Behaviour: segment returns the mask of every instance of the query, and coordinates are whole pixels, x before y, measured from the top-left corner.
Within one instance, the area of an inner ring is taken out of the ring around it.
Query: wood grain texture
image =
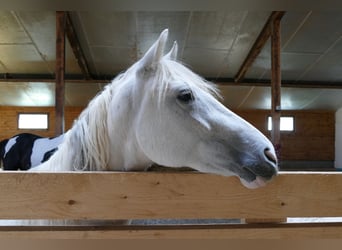
[[[0,219],[76,219],[179,218],[261,218],[273,220],[273,218],[323,216],[342,216],[342,194],[338,192],[342,187],[342,173],[317,173],[282,173],[266,187],[256,190],[249,190],[243,187],[236,178],[196,173],[36,173],[2,172],[0,176]],[[258,223],[215,225],[129,226],[0,226],[0,239],[162,239],[321,239],[342,238],[342,223],[272,223]]]
[[[0,174],[0,219],[141,219],[164,218],[262,218],[267,219],[293,217],[342,217],[342,193],[337,191],[342,189],[342,173],[283,173],[267,186],[256,190],[250,190],[243,187],[237,178],[195,173],[49,173],[30,173],[6,172]]]

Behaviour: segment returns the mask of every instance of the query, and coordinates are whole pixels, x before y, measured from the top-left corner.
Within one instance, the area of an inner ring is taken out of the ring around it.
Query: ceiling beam
[[[282,80],[281,85],[282,87],[291,88],[307,88],[328,89],[342,89],[342,82],[334,82],[312,81],[300,81]],[[237,83],[233,79],[229,78],[230,79],[224,78],[220,78],[215,80],[211,80],[211,81],[220,86],[239,86],[260,87],[271,87],[271,82],[272,81],[268,80],[246,79],[241,82]]]
[[[0,83],[39,83],[43,82],[48,83],[55,83],[55,78],[52,78],[51,75],[44,74],[42,75],[18,74],[0,74]],[[297,88],[311,88],[334,89],[342,89],[342,82],[335,82],[313,81],[300,81],[282,80],[282,87]],[[245,79],[237,84],[233,78],[204,78],[220,86],[239,86],[262,87],[271,87],[271,81],[269,80],[249,79]],[[70,83],[102,83],[106,84],[111,82],[111,79],[115,79],[115,75],[111,76],[100,76],[95,78],[89,79],[84,79],[79,76],[65,75],[65,82]]]
[[[263,48],[269,38],[270,38],[271,34],[271,30],[273,21],[277,19],[281,19],[285,13],[285,11],[273,11],[264,26],[245,59],[234,79],[235,82],[241,82],[250,67]]]
[[[74,27],[70,14],[70,12],[66,12],[66,35],[74,54],[78,64],[86,80],[87,79],[92,79],[91,75],[85,55],[81,46]]]

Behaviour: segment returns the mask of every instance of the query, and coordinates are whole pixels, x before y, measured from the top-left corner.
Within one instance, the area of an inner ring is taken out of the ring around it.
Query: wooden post
[[[281,18],[276,18],[273,22],[272,28],[271,39],[271,59],[272,77],[271,81],[272,103],[271,107],[272,123],[272,127],[271,138],[274,145],[276,149],[278,158],[279,160],[280,154],[280,147],[281,143],[280,134],[280,126],[281,104],[281,78],[280,55],[281,46],[280,27],[280,22]]]
[[[271,82],[272,102],[271,107],[272,123],[271,140],[275,147],[277,156],[279,162],[280,156],[280,148],[281,143],[280,134],[280,126],[281,104],[281,78],[280,55],[281,44],[280,41],[280,23],[281,17],[273,19],[271,34],[271,61],[272,77]],[[282,223],[286,222],[287,218],[269,218],[265,219],[259,218],[249,218],[244,221],[247,223]]]
[[[57,11],[56,14],[56,58],[55,79],[56,83],[55,88],[55,132],[56,136],[64,133],[64,113],[65,91],[65,84],[64,80],[65,68],[65,29],[66,15],[64,11]]]

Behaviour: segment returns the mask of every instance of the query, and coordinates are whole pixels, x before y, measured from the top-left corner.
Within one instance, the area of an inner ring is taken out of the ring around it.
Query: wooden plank
[[[68,227],[11,227],[1,228],[0,235],[0,239],[55,239],[334,239],[342,237],[342,223],[304,223],[302,224],[265,224],[243,225],[217,225],[195,226],[142,226],[112,227],[80,227],[76,228]]]
[[[8,83],[12,82],[19,83],[24,83],[28,82],[32,83],[36,83],[47,82],[45,83],[55,82],[55,78],[50,78],[50,75],[38,74],[11,74],[6,77],[0,73],[0,82],[4,82]],[[335,89],[342,89],[342,82],[335,82],[313,81],[299,81],[283,80],[282,85],[283,87],[294,88],[312,88]],[[80,76],[70,75],[71,76],[65,75],[65,82],[70,83],[105,83],[110,83],[110,80],[115,78],[117,75],[102,75],[92,76],[92,79],[84,79]],[[238,86],[245,86],[266,87],[270,87],[270,80],[246,79],[238,83]],[[225,86],[237,86],[237,84],[234,79],[228,78],[210,78],[204,78],[209,81],[213,82],[218,85]]]
[[[337,191],[342,189],[342,173],[335,172],[319,173],[282,173],[266,187],[254,190],[250,190],[243,187],[238,178],[196,173],[109,173],[36,173],[2,172],[0,176],[0,219],[137,219],[170,218],[263,218],[306,217],[342,217],[342,193]]]
[[[65,83],[64,79],[65,69],[65,31],[66,13],[63,11],[57,11],[56,14],[56,60],[55,79],[56,83],[55,90],[55,135],[57,136],[64,133],[64,116],[65,94]]]
[[[271,28],[273,21],[273,20],[281,18],[285,13],[284,11],[273,11],[264,26],[256,40],[253,45],[244,61],[234,79],[236,83],[237,82],[240,82],[244,77],[249,68],[252,64],[263,48],[269,38],[271,34]]]

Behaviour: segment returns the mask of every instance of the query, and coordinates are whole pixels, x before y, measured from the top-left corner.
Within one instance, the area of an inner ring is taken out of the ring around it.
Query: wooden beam
[[[282,173],[266,187],[255,190],[249,190],[243,187],[237,178],[195,173],[96,173],[61,173],[3,172],[0,176],[0,190],[12,190],[0,193],[0,219],[7,219],[112,219],[135,218],[145,219],[158,218],[236,218],[258,216],[262,218],[270,218],[274,216],[291,217],[342,217],[342,193],[335,190],[342,190],[342,172],[294,172]],[[77,225],[69,226],[0,226],[0,238],[62,239],[128,239],[132,238],[151,239],[157,238],[208,239],[218,238],[235,239],[262,239],[285,238],[289,239],[336,238],[342,238],[342,222],[322,223],[302,223],[268,223],[213,225],[137,226],[108,226],[97,224],[90,226]]]
[[[240,82],[244,77],[246,73],[252,64],[263,48],[269,38],[271,34],[271,30],[272,24],[275,19],[281,19],[285,13],[285,11],[273,11],[267,21],[259,35],[253,45],[244,61],[234,79],[235,82]]]
[[[317,173],[313,172],[301,173],[296,172],[282,173],[264,188],[250,190],[242,186],[238,178],[196,173],[117,173],[105,172],[63,173],[3,172],[0,176],[0,190],[11,190],[0,194],[0,219],[90,219],[151,219],[184,218],[188,219],[254,218],[315,217],[342,217],[342,192],[335,192],[342,189],[342,172]]]
[[[77,61],[78,64],[86,80],[87,79],[92,79],[91,75],[86,58],[83,51],[78,38],[69,12],[67,12],[66,15],[66,35],[70,44]]]
[[[179,239],[240,239],[298,239],[338,239],[342,238],[342,223],[304,223],[288,224],[284,223],[282,224],[265,224],[207,225],[197,226],[193,225],[173,226],[110,226],[106,227],[102,226],[81,226],[77,227],[67,226],[44,227],[40,226],[10,226],[0,228],[0,239]]]
[[[342,82],[334,82],[312,81],[300,81],[282,80],[282,87],[293,88],[298,88],[333,89],[342,89]],[[271,80],[247,79],[238,83],[234,82],[234,79],[230,78],[204,78],[220,86],[240,86],[263,87],[271,87]],[[35,83],[39,83],[43,82],[50,83],[55,83],[55,79],[48,75],[42,75],[20,74],[12,74],[7,78],[0,76],[0,82],[11,83],[11,82],[18,83],[28,83],[26,82]],[[66,83],[81,83],[79,84],[87,83],[91,84],[92,83],[109,83],[117,76],[99,76],[95,78],[89,79],[84,79],[78,75],[77,77],[65,75],[65,79],[64,79]]]
[[[281,54],[281,40],[280,27],[281,29],[280,23],[281,17],[276,17],[278,18],[273,19],[272,26],[271,25],[272,30],[271,37],[271,63],[272,73],[271,86],[272,100],[271,105],[272,125],[271,138],[276,150],[277,156],[279,160],[281,153],[280,151],[281,149],[280,126],[281,106],[281,62],[280,58]]]
[[[56,136],[64,133],[64,116],[65,94],[65,83],[64,79],[65,69],[65,35],[66,13],[63,11],[57,11],[56,14],[56,62],[55,79],[56,83],[55,90],[55,132]]]

